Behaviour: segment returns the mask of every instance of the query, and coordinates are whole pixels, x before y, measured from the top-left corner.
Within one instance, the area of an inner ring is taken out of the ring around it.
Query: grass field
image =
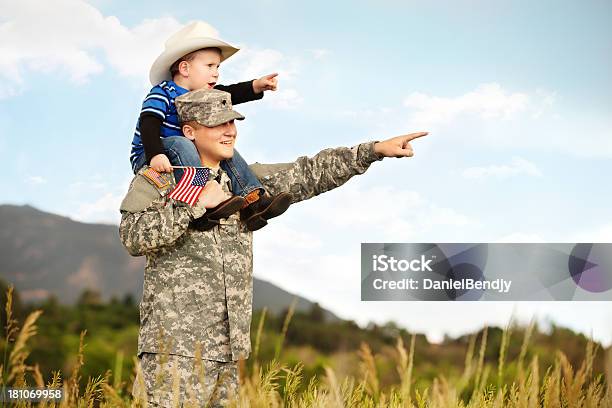
[[[406,345],[399,336],[392,355],[398,382],[384,385],[380,377],[380,361],[367,344],[363,342],[357,354],[359,364],[358,375],[341,375],[329,366],[324,367],[323,374],[304,380],[303,365],[298,362],[290,365],[280,362],[283,351],[283,341],[291,321],[292,309],[290,309],[276,343],[275,357],[270,363],[260,363],[258,355],[261,341],[265,312],[260,317],[249,367],[242,363],[240,392],[233,406],[246,407],[506,407],[563,407],[612,408],[612,352],[599,350],[593,342],[587,342],[584,361],[574,368],[562,350],[547,350],[555,355],[554,364],[541,368],[538,355],[530,351],[530,340],[534,327],[533,323],[526,329],[522,338],[513,337],[511,324],[503,333],[496,364],[485,361],[488,331],[485,327],[480,336],[473,335],[466,347],[463,366],[455,370],[439,366],[432,381],[419,381],[419,373],[414,371],[415,347],[415,335]],[[64,398],[61,402],[35,404],[23,401],[13,406],[22,407],[146,407],[146,399],[134,400],[129,391],[137,373],[132,373],[129,381],[123,381],[124,356],[118,352],[115,361],[115,368],[100,376],[81,379],[81,372],[87,363],[84,359],[86,332],[82,332],[76,361],[66,379],[56,370],[50,378],[44,378],[35,362],[29,361],[28,341],[35,337],[40,311],[30,313],[19,328],[12,316],[12,288],[8,289],[5,309],[7,320],[5,327],[1,385],[12,387],[36,387],[63,388]],[[509,360],[507,352],[512,342],[520,342],[520,352],[516,359]],[[605,373],[595,373],[593,369],[595,356],[604,356]]]

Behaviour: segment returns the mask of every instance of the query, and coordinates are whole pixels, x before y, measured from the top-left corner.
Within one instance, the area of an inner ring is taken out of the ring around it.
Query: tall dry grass
[[[239,395],[231,405],[237,407],[381,407],[478,408],[482,407],[517,408],[612,408],[612,354],[609,349],[605,354],[605,374],[593,375],[593,360],[597,351],[593,342],[588,342],[585,359],[579,367],[573,367],[563,352],[557,349],[554,364],[541,375],[537,354],[525,362],[534,328],[533,321],[525,332],[513,376],[508,370],[507,353],[512,334],[511,325],[504,331],[496,368],[485,362],[488,329],[484,329],[481,336],[473,335],[468,342],[463,370],[460,376],[448,378],[441,372],[428,387],[415,387],[416,375],[414,371],[415,335],[411,337],[408,348],[399,337],[395,347],[397,372],[400,382],[389,387],[382,387],[375,355],[367,344],[363,343],[358,353],[360,361],[360,376],[340,379],[332,368],[326,366],[324,375],[320,378],[313,377],[306,385],[301,364],[289,367],[278,362],[285,336],[295,305],[293,303],[286,318],[275,352],[276,358],[264,366],[257,360],[266,312],[262,313],[258,326],[253,353],[254,364],[250,374],[242,376]],[[115,369],[95,378],[88,378],[82,391],[80,372],[84,364],[85,332],[81,333],[76,362],[68,379],[63,380],[59,371],[53,372],[52,377],[45,382],[36,364],[29,365],[27,343],[36,333],[36,322],[42,313],[38,310],[28,316],[20,328],[12,315],[12,286],[7,294],[3,363],[0,367],[2,374],[0,386],[63,388],[64,398],[61,402],[40,403],[40,407],[147,407],[146,394],[141,394],[134,400],[130,394],[131,382],[142,380],[137,363],[131,381],[121,382],[123,355],[118,352]],[[16,407],[29,407],[35,404],[22,401]]]

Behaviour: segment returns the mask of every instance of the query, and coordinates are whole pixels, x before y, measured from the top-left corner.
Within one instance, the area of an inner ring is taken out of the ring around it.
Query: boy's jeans
[[[221,168],[226,171],[231,181],[232,192],[236,195],[245,196],[255,190],[264,191],[264,187],[252,172],[238,151],[234,149],[234,154],[232,158],[221,162]],[[193,142],[184,136],[173,136],[161,138],[165,153],[168,157],[172,165],[179,166],[202,166],[198,152]],[[135,164],[135,169],[134,173],[136,173],[147,163],[144,152]],[[175,181],[178,183],[183,174],[184,169],[174,169]]]

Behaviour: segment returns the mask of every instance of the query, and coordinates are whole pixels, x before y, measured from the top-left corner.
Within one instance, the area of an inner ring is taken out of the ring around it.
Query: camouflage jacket
[[[140,329],[138,341],[138,353],[147,352],[155,353],[164,352],[193,357],[197,341],[201,346],[203,359],[229,361],[247,358],[250,351],[250,328],[252,313],[252,236],[236,213],[209,231],[199,231],[189,227],[190,221],[204,214],[205,209],[197,205],[192,207],[165,197],[175,183],[172,175],[164,175],[169,183],[165,186],[151,182],[142,174],[146,167],[133,178],[128,192],[121,205],[120,239],[132,256],[146,255],[143,295],[140,305]],[[292,163],[264,165],[256,163],[250,167],[272,195],[289,190],[294,196],[294,202],[305,200],[342,185],[353,176],[364,173],[373,162],[381,159],[373,150],[374,142],[369,142],[350,148],[325,149],[312,158],[301,157]],[[222,187],[228,191],[230,187],[227,175],[221,170]]]

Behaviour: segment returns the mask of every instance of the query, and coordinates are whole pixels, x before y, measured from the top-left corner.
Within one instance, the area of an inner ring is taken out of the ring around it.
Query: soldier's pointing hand
[[[405,135],[398,136],[384,141],[375,143],[374,147],[374,151],[381,156],[388,157],[412,157],[414,154],[413,150],[409,142],[415,139],[428,135],[428,132],[418,132]]]

